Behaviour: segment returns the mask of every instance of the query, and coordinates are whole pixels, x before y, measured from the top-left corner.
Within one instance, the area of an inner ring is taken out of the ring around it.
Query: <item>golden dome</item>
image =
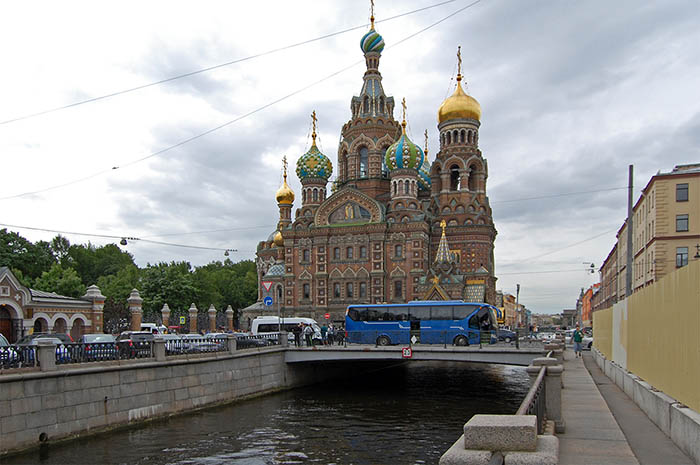
[[[278,230],[275,234],[273,240],[274,245],[280,247],[282,247],[284,244],[284,240],[281,231]]]
[[[279,189],[276,194],[276,200],[278,204],[293,204],[295,197],[294,193],[288,185],[286,181],[286,172],[285,174],[283,184]]]
[[[442,103],[438,111],[438,124],[448,120],[459,119],[472,119],[480,121],[481,113],[480,104],[472,97],[465,93],[461,86],[461,75],[457,75],[457,87],[454,93]]]

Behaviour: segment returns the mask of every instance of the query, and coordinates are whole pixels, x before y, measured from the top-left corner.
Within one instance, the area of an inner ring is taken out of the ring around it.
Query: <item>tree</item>
[[[53,256],[57,262],[64,266],[70,266],[70,259],[69,252],[71,245],[67,238],[59,234],[53,238],[50,244],[50,248]]]
[[[196,302],[198,291],[194,283],[190,264],[186,262],[177,262],[165,263],[161,262],[156,265],[149,265],[142,270],[140,294],[143,299],[143,315],[144,321],[156,321],[160,319],[160,311],[166,302],[171,309],[171,320],[175,322],[177,317],[188,314],[187,310],[192,303]]]
[[[129,325],[130,317],[127,300],[133,288],[140,288],[140,271],[136,265],[130,265],[119,270],[116,274],[98,277],[97,284],[105,298],[106,296],[103,314],[105,332],[115,333],[127,329]]]
[[[55,262],[48,243],[44,241],[39,241],[36,245],[31,242],[17,233],[2,229],[0,232],[0,266],[6,266],[20,271],[24,277],[33,280],[39,277],[43,272],[48,271]]]
[[[86,288],[82,283],[76,271],[71,268],[65,268],[56,262],[48,271],[43,272],[41,276],[35,280],[34,285],[37,289],[50,292],[54,292],[61,295],[71,297],[80,297],[85,294]]]
[[[86,245],[71,245],[68,251],[68,256],[71,260],[72,266],[79,274],[83,283],[87,286],[97,283],[99,277],[115,274],[120,270],[130,265],[134,265],[133,258],[130,253],[120,250],[118,246],[114,244],[109,244],[99,247],[89,243]]]

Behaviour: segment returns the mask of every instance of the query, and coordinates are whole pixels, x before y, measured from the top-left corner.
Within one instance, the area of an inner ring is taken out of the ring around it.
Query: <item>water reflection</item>
[[[163,464],[211,465],[228,464],[245,465],[314,463],[333,464],[409,464],[436,463],[442,453],[460,436],[463,423],[475,413],[513,413],[528,390],[528,378],[523,368],[453,363],[421,363],[411,362],[373,373],[365,377],[339,381],[294,390],[149,424],[145,426],[51,446],[48,451],[7,458],[3,462],[9,464]]]

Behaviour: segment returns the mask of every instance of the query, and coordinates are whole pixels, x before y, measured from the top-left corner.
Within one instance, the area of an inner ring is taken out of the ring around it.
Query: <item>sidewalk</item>
[[[637,406],[634,402],[601,372],[589,353],[584,353],[584,358],[575,358],[573,352],[567,349],[562,378],[565,387],[562,391],[562,402],[563,416],[566,426],[566,433],[558,436],[560,443],[560,464],[630,464],[653,465],[682,464],[693,465],[693,461],[683,454],[673,443]]]

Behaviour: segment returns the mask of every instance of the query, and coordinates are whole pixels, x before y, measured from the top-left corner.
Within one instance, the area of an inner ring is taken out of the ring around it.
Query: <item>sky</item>
[[[369,1],[226,2],[222,1],[14,2],[2,5],[0,40],[4,45],[0,92],[0,147],[3,174],[0,189],[0,222],[31,240],[50,240],[56,234],[25,227],[138,238],[218,250],[168,246],[130,239],[126,247],[139,266],[162,261],[187,261],[196,266],[223,259],[228,248],[234,261],[254,258],[256,245],[274,230],[279,215],[274,196],[282,181],[282,156],[287,155],[291,169],[310,145],[311,111],[318,114],[319,147],[336,166],[341,126],[350,119],[350,99],[360,91],[365,67],[359,42],[369,25]],[[409,136],[418,143],[427,128],[431,161],[437,151],[437,109],[455,87],[457,45],[461,46],[467,91],[482,104],[480,147],[489,167],[487,189],[498,234],[495,244],[497,288],[512,294],[520,283],[520,302],[536,313],[557,313],[574,306],[579,292],[599,279],[589,266],[599,267],[609,252],[626,215],[628,165],[633,164],[635,200],[652,175],[680,164],[700,162],[700,10],[696,1],[633,1],[493,0],[441,2],[437,0],[375,1],[376,28],[386,42],[379,67],[387,95],[406,99]],[[202,73],[37,116],[23,117],[248,57],[252,58]],[[73,243],[107,244],[116,239],[64,234]],[[300,205],[300,184],[293,171],[288,179]],[[359,26],[354,30],[294,47],[288,46]],[[434,7],[388,20],[395,16],[430,6]]]

